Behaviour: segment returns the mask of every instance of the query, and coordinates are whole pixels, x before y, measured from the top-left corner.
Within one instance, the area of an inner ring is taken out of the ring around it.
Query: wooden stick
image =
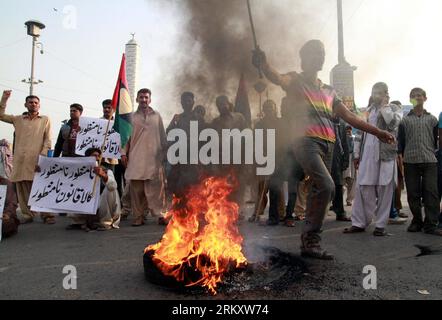
[[[246,0],[248,9],[249,18],[252,32],[255,49],[256,50],[260,49],[259,48],[254,25],[252,13],[251,11],[250,0]],[[258,69],[259,73],[259,78],[262,79],[263,77],[261,67]]]
[[[111,120],[112,119],[109,119],[107,124],[105,136],[103,143],[100,150],[101,152],[98,162],[98,166],[100,166],[103,158],[103,154],[106,143],[107,137],[108,139],[109,132],[109,128]],[[96,186],[98,178],[98,176],[96,176],[94,180],[93,188],[92,193],[94,195],[96,190]]]

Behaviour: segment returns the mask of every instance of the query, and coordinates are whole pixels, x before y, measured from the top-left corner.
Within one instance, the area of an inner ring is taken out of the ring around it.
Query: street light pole
[[[38,38],[34,37],[32,39],[32,50],[31,69],[31,74],[29,84],[30,82],[30,95],[33,95],[34,87],[34,73],[35,55],[35,50],[37,39]]]
[[[31,36],[32,36],[32,48],[31,69],[31,73],[30,77],[27,82],[25,79],[21,81],[30,85],[30,95],[33,95],[34,91],[34,85],[43,82],[40,80],[36,81],[35,78],[34,74],[35,60],[35,50],[38,44],[42,45],[43,44],[37,42],[40,35],[41,30],[45,28],[44,24],[38,21],[34,20],[30,20],[25,23],[27,27],[27,34]],[[43,53],[43,50],[41,50],[41,53]]]

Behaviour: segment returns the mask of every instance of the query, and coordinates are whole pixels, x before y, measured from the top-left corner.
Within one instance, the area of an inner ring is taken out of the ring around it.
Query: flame
[[[237,224],[239,207],[236,203],[229,201],[228,197],[234,189],[228,177],[211,177],[205,179],[198,185],[191,187],[184,199],[174,198],[171,209],[166,216],[170,221],[160,242],[146,248],[145,252],[154,251],[152,260],[164,275],[174,277],[177,281],[182,282],[187,286],[199,286],[206,287],[212,294],[216,294],[217,285],[223,280],[223,276],[233,268],[239,268],[246,265],[247,261],[242,252],[242,245],[243,239],[239,232]]]

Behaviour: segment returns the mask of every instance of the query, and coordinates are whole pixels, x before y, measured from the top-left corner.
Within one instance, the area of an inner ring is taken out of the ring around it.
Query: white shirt
[[[377,137],[367,133],[364,140],[362,159],[360,161],[359,171],[357,179],[360,186],[385,186],[390,184],[392,180],[397,181],[396,160],[386,161],[380,161],[380,142]],[[373,108],[370,113],[368,119],[368,123],[376,127],[379,113],[379,108]]]

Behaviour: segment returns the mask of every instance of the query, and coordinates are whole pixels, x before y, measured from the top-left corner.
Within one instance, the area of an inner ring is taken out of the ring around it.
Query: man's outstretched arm
[[[358,117],[354,113],[350,112],[347,108],[343,103],[339,103],[335,108],[335,112],[337,116],[338,116],[353,127],[373,135],[377,137],[380,141],[386,143],[391,144],[395,143],[395,137],[387,131],[381,130],[378,128],[369,124]]]

